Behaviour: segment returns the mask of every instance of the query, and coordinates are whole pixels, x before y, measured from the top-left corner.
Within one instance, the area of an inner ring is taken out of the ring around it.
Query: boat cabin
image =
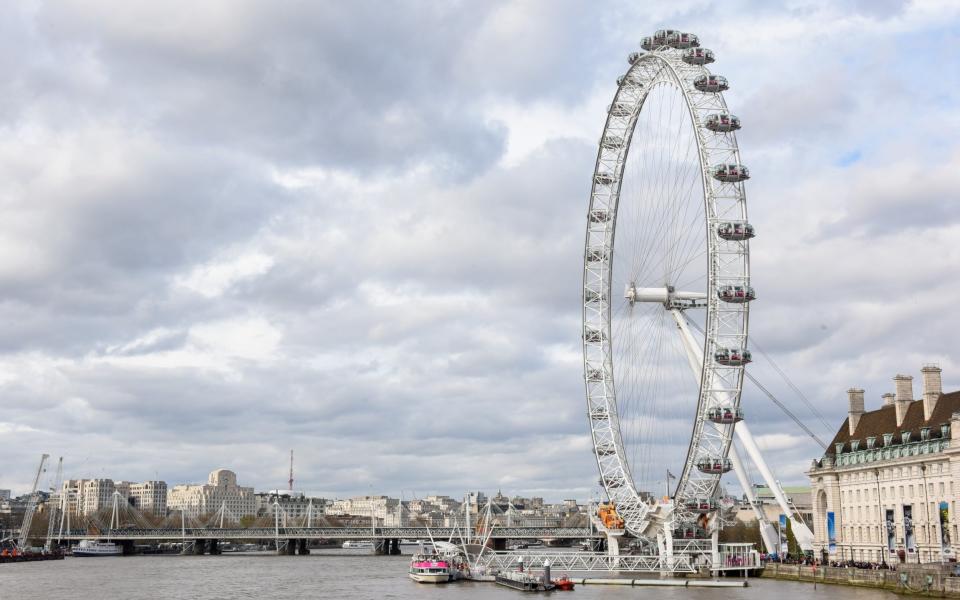
[[[695,65],[702,65],[712,63],[716,60],[712,50],[696,47],[686,49],[682,55],[682,59],[685,63]]]
[[[696,464],[697,467],[701,472],[709,474],[722,474],[728,472],[732,469],[732,461],[728,458],[716,458],[708,458],[699,460]]]
[[[716,93],[725,91],[729,89],[729,85],[725,77],[718,75],[703,75],[694,80],[694,87],[701,92],[707,92]]]
[[[740,182],[749,179],[750,175],[747,167],[741,164],[719,164],[712,167],[711,172],[712,176],[719,181],[729,183]]]
[[[739,130],[741,127],[740,119],[733,115],[726,113],[713,114],[708,116],[705,123],[705,127],[710,130],[716,132],[729,132]]]
[[[749,350],[743,350],[731,348],[723,348],[715,352],[714,357],[717,363],[724,366],[740,366],[748,364],[752,361],[752,356]]]
[[[753,300],[757,297],[754,290],[751,286],[735,285],[725,285],[719,287],[717,291],[718,298],[723,301],[729,303],[745,303]]]
[[[695,34],[682,32],[675,32],[668,35],[665,42],[671,47],[677,49],[686,49],[700,46],[698,37]]]
[[[717,225],[717,235],[722,239],[730,241],[742,241],[753,238],[755,235],[754,227],[750,224],[745,222],[725,222]]]
[[[720,424],[733,424],[743,420],[743,413],[741,408],[721,407],[717,407],[709,410],[706,417],[712,422]]]

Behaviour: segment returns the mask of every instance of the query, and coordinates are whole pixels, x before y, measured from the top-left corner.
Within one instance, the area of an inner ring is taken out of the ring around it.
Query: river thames
[[[461,582],[445,585],[417,584],[407,577],[408,557],[375,556],[340,550],[323,550],[307,556],[277,556],[265,553],[227,554],[219,556],[141,556],[106,558],[68,558],[63,561],[20,563],[0,565],[0,598],[61,599],[66,598],[188,600],[234,600],[241,599],[304,600],[322,598],[394,599],[409,598],[459,599],[464,598],[520,598],[525,594],[488,583]],[[818,585],[815,592],[813,584],[752,579],[748,588],[639,588],[580,585],[572,594],[574,598],[719,600],[733,597],[760,600],[804,600],[817,597],[827,600],[845,600],[897,598],[892,592],[834,585]]]

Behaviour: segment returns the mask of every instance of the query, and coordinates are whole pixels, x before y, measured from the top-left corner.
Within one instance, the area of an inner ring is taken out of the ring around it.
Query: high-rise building
[[[160,481],[148,481],[141,483],[134,483],[129,485],[129,495],[131,504],[144,513],[159,517],[165,516],[167,512],[167,499],[168,491],[166,482]]]
[[[179,510],[189,517],[195,517],[215,513],[223,507],[234,517],[255,516],[257,511],[257,502],[253,487],[243,487],[238,485],[236,473],[226,469],[219,469],[210,473],[207,484],[194,485],[188,484],[175,485],[167,494],[167,506],[169,510]]]

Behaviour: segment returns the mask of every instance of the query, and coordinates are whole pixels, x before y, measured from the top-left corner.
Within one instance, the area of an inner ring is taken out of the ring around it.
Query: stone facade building
[[[883,394],[883,406],[871,411],[865,410],[863,389],[848,389],[849,415],[837,432],[825,454],[813,463],[808,475],[812,486],[815,547],[817,552],[834,560],[851,560],[882,563],[915,562],[937,562],[955,558],[960,550],[958,535],[957,500],[958,490],[953,480],[960,481],[960,392],[942,393],[941,369],[933,364],[922,368],[923,384],[922,398],[914,400],[911,376],[897,375],[894,379],[896,393]],[[828,530],[828,521],[833,518],[833,536]]]
[[[167,494],[167,509],[182,511],[186,516],[194,518],[215,513],[223,507],[237,519],[247,516],[255,516],[257,512],[257,501],[253,487],[243,487],[238,485],[236,473],[226,469],[219,469],[210,473],[207,484],[194,485],[188,484],[175,485]]]
[[[159,517],[164,517],[167,513],[167,500],[168,490],[166,482],[160,481],[148,481],[141,483],[131,483],[129,486],[129,493],[130,503],[144,513]]]

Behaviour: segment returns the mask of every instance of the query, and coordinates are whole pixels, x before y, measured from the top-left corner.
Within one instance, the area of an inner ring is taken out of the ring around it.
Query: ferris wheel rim
[[[718,211],[711,204],[713,187],[708,171],[714,163],[706,138],[702,114],[705,107],[729,114],[721,90],[710,93],[711,102],[704,104],[702,95],[693,84],[697,77],[713,75],[702,65],[684,67],[672,48],[631,56],[631,66],[621,79],[605,123],[594,170],[585,244],[583,292],[583,362],[591,436],[603,487],[624,518],[628,531],[641,536],[650,507],[640,496],[625,451],[619,416],[611,337],[613,262],[623,171],[633,140],[636,124],[652,85],[671,81],[680,91],[695,133],[702,181],[708,264],[715,264],[719,246],[712,241],[711,233]],[[717,330],[707,326],[704,335],[704,348],[696,416],[682,472],[673,495],[676,500],[706,491],[713,495],[719,482],[719,476],[702,478],[708,483],[691,486],[691,464],[700,452],[706,420],[705,388],[710,384],[710,352],[718,347]],[[611,132],[624,130],[623,115],[614,115],[612,108],[620,106],[626,88],[627,103],[632,109],[622,151],[618,154],[612,172],[607,147]],[[602,222],[603,237],[610,241],[602,250],[608,254],[596,260],[597,245],[591,234],[597,234],[598,188],[612,188],[604,205],[612,210]],[[714,268],[708,268],[707,323],[717,320],[717,302],[713,299],[719,283]],[[741,365],[725,391],[733,407],[738,410],[743,377]],[[601,347],[603,402],[598,402],[591,390],[597,376],[597,353],[590,354],[597,347]],[[719,153],[735,164],[741,164],[735,133],[724,133],[730,146]],[[714,445],[725,462],[732,436],[732,427],[716,427],[723,430],[719,443]],[[742,348],[746,347],[748,310],[745,304],[737,310]],[[744,241],[739,279],[746,286],[749,282],[749,245]],[[740,207],[742,220],[746,224],[746,198],[742,185],[736,185],[736,200]],[[659,74],[652,78],[640,72],[647,62],[659,65]],[[631,96],[630,87],[646,90]],[[593,307],[598,292],[600,311]],[[610,126],[616,119],[621,119],[616,127]],[[601,262],[600,270],[590,265]],[[609,175],[617,181],[605,181]]]

